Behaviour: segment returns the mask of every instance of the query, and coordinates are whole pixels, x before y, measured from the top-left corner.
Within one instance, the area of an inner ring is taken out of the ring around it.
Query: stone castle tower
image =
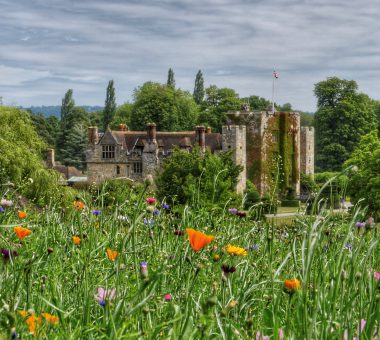
[[[315,134],[314,127],[301,127],[301,172],[307,175],[314,175],[314,142]]]

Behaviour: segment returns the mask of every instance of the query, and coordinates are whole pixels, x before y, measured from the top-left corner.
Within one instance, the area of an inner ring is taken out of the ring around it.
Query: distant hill
[[[50,116],[55,116],[59,118],[60,118],[61,106],[57,105],[55,106],[39,106],[23,107],[23,109],[30,110],[35,114],[40,113],[47,117]],[[88,112],[102,111],[104,107],[98,106],[91,106],[83,105],[85,106],[80,106],[82,107]]]

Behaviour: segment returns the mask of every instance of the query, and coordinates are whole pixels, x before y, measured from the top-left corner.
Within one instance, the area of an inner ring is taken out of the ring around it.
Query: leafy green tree
[[[290,103],[287,103],[283,104],[284,105],[278,107],[278,111],[283,112],[290,112],[294,111],[291,104]]]
[[[0,145],[1,154],[0,161],[0,183],[3,184],[10,181],[17,192],[24,195],[39,205],[43,205],[49,203],[52,198],[59,199],[61,195],[65,190],[58,185],[58,175],[55,171],[46,169],[43,164],[42,160],[47,146],[38,135],[28,112],[11,107],[2,106],[0,109],[0,128],[1,132]]]
[[[110,123],[111,123],[116,112],[116,104],[115,91],[114,84],[113,80],[110,80],[107,87],[106,97],[105,102],[105,106],[103,112],[103,129],[105,132],[107,128]]]
[[[198,105],[202,103],[205,95],[204,82],[203,75],[201,71],[202,70],[199,70],[196,75],[194,89],[193,93],[193,97],[195,101]]]
[[[158,83],[148,82],[136,89],[134,95],[134,102],[130,115],[131,119],[130,121],[131,129],[136,130],[145,130],[147,122],[153,122],[157,124],[157,129],[163,131],[174,131],[193,130],[198,117],[198,108],[190,93],[164,85]]]
[[[314,114],[309,112],[302,112],[301,110],[300,115],[300,122],[301,126],[314,126]]]
[[[191,153],[185,150],[175,149],[170,157],[166,159],[159,172],[156,182],[158,192],[160,196],[170,198],[180,203],[201,202],[224,204],[234,192],[238,176],[242,168],[234,164],[229,153],[223,153],[219,156],[213,154],[207,151],[203,154],[199,148],[194,148]]]
[[[67,118],[71,113],[75,106],[75,102],[73,98],[73,90],[71,89],[69,89],[62,100],[61,113],[61,125],[63,130],[66,126],[66,124],[65,126]]]
[[[268,100],[262,97],[251,95],[253,96],[251,96],[244,98],[241,99],[242,103],[248,103],[250,110],[255,111],[266,111],[270,106],[271,108],[271,102]]]
[[[131,118],[133,106],[133,104],[127,102],[117,107],[115,115],[111,124],[112,129],[113,128],[117,128],[119,124],[125,124],[129,126],[130,126],[131,122]]]
[[[210,87],[206,88],[206,97],[202,105],[202,110],[199,121],[202,124],[208,125],[217,131],[221,132],[222,125],[226,123],[226,113],[231,110],[240,110],[241,102],[237,93],[233,89],[227,88],[219,88],[215,85],[211,85]]]
[[[348,191],[354,204],[363,198],[362,206],[368,206],[369,213],[378,218],[380,218],[380,141],[376,130],[373,131],[362,137],[359,144],[344,165],[356,167],[356,169],[348,176],[349,180]]]
[[[358,87],[355,81],[344,80],[334,77],[316,84],[314,92],[318,101],[318,110],[315,115],[314,120],[316,131],[316,163],[318,170],[322,170],[339,171],[343,163],[358,144],[361,136],[371,131],[376,128],[376,115],[373,103],[367,95],[357,92]]]
[[[167,86],[173,88],[173,89],[175,88],[175,84],[174,71],[170,68],[169,67],[167,82]]]

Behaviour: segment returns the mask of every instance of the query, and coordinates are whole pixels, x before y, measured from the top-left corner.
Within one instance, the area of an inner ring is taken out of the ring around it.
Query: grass
[[[34,333],[37,338],[60,339],[118,339],[195,338],[252,339],[259,333],[277,339],[280,329],[286,338],[303,339],[339,339],[346,332],[349,339],[360,334],[362,339],[370,339],[378,328],[380,319],[379,284],[373,273],[380,270],[379,233],[370,225],[358,230],[354,223],[365,218],[365,212],[354,209],[352,215],[335,215],[323,210],[318,216],[292,217],[285,231],[276,218],[277,225],[239,217],[224,210],[186,207],[161,208],[159,203],[145,204],[146,194],[131,197],[121,205],[103,207],[101,197],[95,207],[89,200],[81,211],[70,205],[64,208],[52,205],[43,211],[31,213],[24,219],[18,219],[16,208],[8,208],[0,217],[1,226],[0,247],[17,251],[18,256],[3,260],[0,281],[0,298],[1,302],[0,327],[4,339],[10,337],[12,332],[27,338],[31,330],[26,321],[32,314],[39,318],[44,311],[59,318],[55,326],[43,318],[35,323]],[[191,248],[185,230],[190,227],[214,236],[215,240],[197,253]],[[100,304],[96,297],[99,287],[109,290],[116,289],[116,297]],[[17,238],[11,225],[22,225],[32,230],[32,234],[21,240]],[[228,244],[247,249],[247,256],[233,256],[224,251]],[[300,287],[291,292],[283,290],[286,278],[300,280]],[[107,248],[119,252],[114,262],[107,255]],[[141,270],[140,262],[147,262],[148,274]],[[77,236],[82,240],[77,246],[73,242],[72,236]],[[358,328],[364,318],[367,323],[361,333]],[[98,217],[92,212],[97,208],[103,212]],[[221,269],[223,265],[232,272],[226,273]],[[21,316],[19,311],[26,311],[27,316]],[[172,299],[164,299],[169,293]]]

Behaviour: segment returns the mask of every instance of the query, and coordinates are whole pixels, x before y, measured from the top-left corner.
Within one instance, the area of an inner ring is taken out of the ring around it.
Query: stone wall
[[[313,127],[302,127],[301,130],[301,153],[300,151],[301,157],[301,172],[310,175],[314,175],[314,144],[315,132]]]
[[[243,167],[243,169],[239,175],[237,184],[236,189],[238,193],[242,193],[246,187],[246,136],[246,126],[242,125],[230,125],[222,127],[222,150],[225,151],[233,150],[233,155],[232,155],[234,163]]]

